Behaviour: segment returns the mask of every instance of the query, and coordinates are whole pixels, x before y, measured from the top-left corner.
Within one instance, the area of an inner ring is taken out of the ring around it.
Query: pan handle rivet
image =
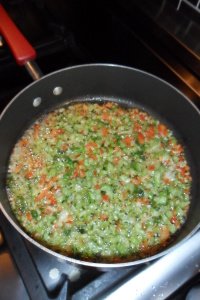
[[[38,107],[40,105],[42,100],[41,97],[38,97],[33,100],[33,105],[34,107]]]
[[[60,271],[56,268],[52,268],[49,272],[49,277],[54,280],[59,278],[60,276]]]
[[[55,87],[53,90],[53,94],[56,96],[61,94],[63,90],[63,88],[58,86],[59,87]]]

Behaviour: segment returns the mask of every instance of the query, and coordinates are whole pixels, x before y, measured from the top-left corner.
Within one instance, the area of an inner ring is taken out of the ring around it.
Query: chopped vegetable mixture
[[[113,102],[105,102],[101,104],[82,102],[56,109],[45,115],[34,123],[17,142],[11,155],[7,180],[7,189],[12,208],[21,225],[31,236],[45,245],[68,256],[90,261],[113,263],[127,261],[151,255],[167,244],[176,231],[180,229],[186,218],[190,202],[191,175],[185,156],[183,147],[177,140],[169,128],[146,112],[137,108],[124,108]]]

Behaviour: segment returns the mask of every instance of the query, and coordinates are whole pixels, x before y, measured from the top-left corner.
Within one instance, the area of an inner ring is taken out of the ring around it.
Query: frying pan
[[[178,90],[166,82],[154,76],[143,71],[123,66],[110,64],[92,64],[76,66],[59,70],[48,75],[41,77],[40,71],[34,67],[33,60],[36,56],[35,51],[21,34],[10,19],[0,4],[0,30],[10,47],[19,65],[25,65],[35,81],[24,89],[14,97],[4,110],[0,117],[0,143],[1,147],[0,156],[0,208],[8,220],[23,237],[41,249],[53,255],[80,266],[91,267],[96,267],[103,270],[107,270],[111,268],[132,266],[144,263],[158,258],[167,253],[187,239],[199,228],[200,223],[200,114],[196,107]],[[129,105],[140,107],[152,113],[160,118],[170,126],[177,134],[185,147],[191,169],[192,179],[191,203],[187,220],[180,232],[169,246],[153,256],[133,261],[121,263],[99,263],[80,260],[62,255],[40,244],[25,233],[17,221],[11,209],[5,188],[7,168],[10,154],[17,140],[28,126],[43,113],[57,106],[68,101],[74,101],[74,99],[87,99],[87,101],[106,99],[113,100],[121,103],[121,101],[129,103]]]

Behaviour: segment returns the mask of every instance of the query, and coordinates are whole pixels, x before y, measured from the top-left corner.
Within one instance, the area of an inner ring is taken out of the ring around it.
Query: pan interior
[[[115,102],[119,102],[124,106],[138,107],[148,112],[169,126],[175,133],[177,137],[185,147],[193,178],[191,206],[187,221],[179,234],[172,244],[173,246],[179,241],[186,237],[198,227],[199,223],[200,204],[199,203],[199,147],[200,143],[199,138],[194,132],[194,127],[197,133],[200,129],[199,120],[199,115],[193,106],[178,92],[170,86],[161,81],[156,78],[137,70],[132,70],[121,67],[117,68],[102,66],[93,66],[62,71],[47,77],[29,87],[16,97],[1,119],[0,137],[3,147],[0,159],[1,173],[1,205],[3,210],[9,219],[15,224],[18,224],[10,208],[5,189],[5,181],[9,157],[13,147],[16,142],[23,133],[25,128],[29,126],[40,116],[56,107],[77,102],[84,101],[103,102],[108,99]],[[67,88],[63,95],[59,96],[56,100],[52,96],[50,91],[55,85],[55,81],[58,81],[60,85],[65,86],[67,81]],[[39,94],[43,100],[41,105],[37,108],[33,110],[32,101]],[[190,126],[186,125],[185,118],[190,118],[191,122]],[[5,127],[9,131],[9,135],[4,131]],[[141,86],[147,86],[145,91]],[[18,116],[14,118],[15,115],[17,110]],[[77,87],[76,92],[73,86]]]
[[[157,155],[151,156],[151,151],[144,150],[145,144],[152,148],[159,148],[155,154],[160,156],[164,149],[160,141],[156,142],[160,134],[162,143],[174,140],[164,125],[158,123],[143,111],[136,109],[128,109],[131,103],[120,101],[120,107],[105,100],[101,99],[101,105],[95,103],[86,105],[84,101],[73,100],[67,102],[68,109],[58,108],[33,125],[32,129],[19,141],[11,160],[11,172],[8,177],[9,193],[13,209],[22,223],[24,228],[33,233],[36,239],[49,245],[63,252],[65,248],[67,255],[73,247],[73,255],[80,255],[76,248],[81,247],[81,258],[96,260],[104,259],[109,262],[115,259],[132,261],[139,254],[125,254],[133,248],[138,236],[138,243],[142,244],[139,257],[151,254],[164,245],[169,238],[169,229],[164,225],[166,221],[159,219],[163,214],[164,206],[168,207],[166,195],[170,190],[165,191],[161,189],[162,196],[158,199],[158,189],[154,191],[155,195],[150,192],[153,187],[152,179],[147,177],[155,177],[155,183],[158,187],[156,176],[161,168]],[[185,217],[180,207],[178,212],[169,212],[167,207],[166,215],[171,214],[166,218],[178,218],[178,213],[181,224]],[[170,225],[172,233],[180,226],[177,219]],[[136,220],[141,223],[135,233],[131,233],[135,225]],[[38,165],[39,160],[41,172],[33,166],[33,161]],[[132,127],[137,127],[137,134],[133,133]],[[35,185],[40,186],[40,190],[35,191]],[[162,198],[162,203],[157,207],[157,202]],[[111,227],[112,234],[108,234],[108,227]],[[161,133],[153,133],[163,127]],[[44,219],[45,223],[45,233],[42,229]],[[94,232],[98,237],[98,241],[94,240]],[[105,247],[103,235],[107,235]],[[113,151],[112,155],[108,155],[104,152]],[[119,244],[123,239],[126,247]],[[145,132],[149,133],[144,143]],[[88,210],[89,220],[84,213]],[[11,191],[14,184],[14,198]],[[157,211],[160,205],[163,213]],[[154,163],[158,165],[154,173]],[[29,202],[30,197],[34,197],[34,201]],[[189,185],[182,184],[185,190]],[[146,239],[150,245],[145,247]],[[137,202],[134,208],[133,198]],[[116,235],[116,241],[110,237]],[[55,166],[60,169],[55,173]],[[137,214],[130,212],[137,209]],[[152,216],[147,212],[152,209]],[[46,160],[45,167],[41,164]],[[27,212],[27,202],[30,205]],[[100,206],[99,213],[96,205]],[[97,228],[101,231],[97,235]],[[111,251],[112,247],[118,251]],[[109,115],[113,116],[110,122]],[[91,178],[91,169],[94,174]],[[94,247],[96,252],[91,253]],[[111,220],[112,214],[116,215]],[[74,127],[70,127],[70,121]],[[24,165],[20,162],[25,160]],[[145,237],[148,232],[149,238]],[[120,257],[116,256],[119,251]],[[51,154],[53,150],[53,161]],[[96,208],[91,210],[90,206]],[[59,231],[58,235],[53,233]],[[52,145],[49,150],[49,143]],[[145,216],[139,217],[142,213]],[[151,171],[146,169],[151,167]],[[173,185],[175,190],[177,185]],[[128,219],[130,224],[126,224]],[[44,152],[41,147],[45,148]],[[175,148],[171,147],[171,151]]]

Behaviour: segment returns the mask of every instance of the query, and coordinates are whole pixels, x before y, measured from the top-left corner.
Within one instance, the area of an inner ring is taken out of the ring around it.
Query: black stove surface
[[[37,61],[44,74],[69,66],[88,63],[116,63],[142,69],[166,80],[179,89],[187,96],[200,108],[199,74],[188,69],[186,65],[182,64],[177,53],[167,49],[165,44],[160,39],[164,29],[159,27],[151,18],[134,5],[138,1],[132,1],[133,9],[127,6],[127,1],[102,1],[98,4],[88,0],[83,2],[78,0],[74,1],[25,1],[2,1],[5,7],[14,20],[36,48],[38,55]],[[0,246],[0,299],[4,300],[49,299],[71,299],[75,300],[82,299],[102,299],[120,285],[149,266],[144,265],[138,268],[115,270],[104,273],[97,270],[82,270],[48,254],[32,245],[21,237],[0,212],[0,229],[3,234],[4,241]],[[17,66],[12,57],[9,50],[3,40],[3,44],[0,48],[0,110],[2,111],[13,96],[30,83],[31,79],[24,69]],[[178,286],[175,294],[173,290],[171,294],[167,299],[183,299],[194,281],[196,277],[179,291]],[[23,13],[24,18],[20,18]]]

